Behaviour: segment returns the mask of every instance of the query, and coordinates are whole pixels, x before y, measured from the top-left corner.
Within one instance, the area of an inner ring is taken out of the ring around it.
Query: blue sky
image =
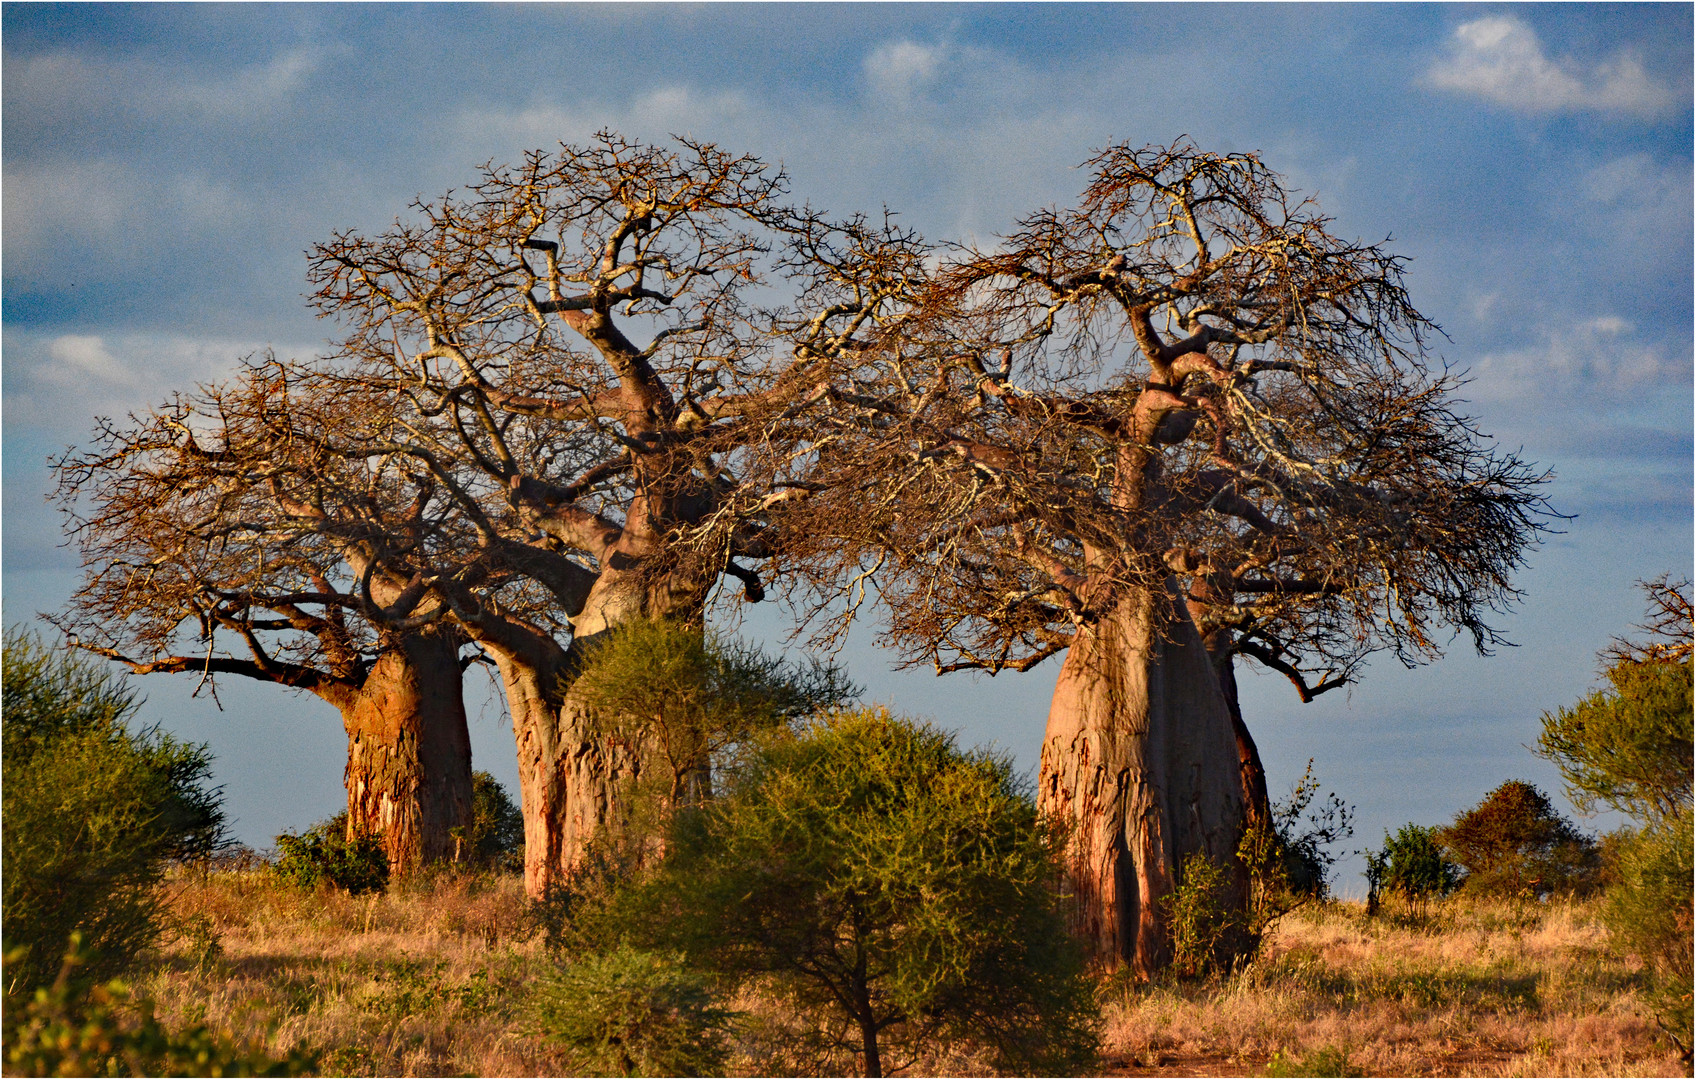
[[[87,438],[95,414],[122,414],[231,371],[235,358],[265,347],[304,358],[338,332],[305,308],[304,249],[340,228],[381,229],[413,199],[472,181],[476,165],[612,127],[639,139],[686,132],[787,166],[796,194],[835,212],[892,208],[929,236],[989,240],[1023,212],[1076,195],[1079,161],[1106,142],[1165,143],[1187,133],[1207,150],[1256,152],[1335,217],[1339,233],[1392,243],[1409,258],[1414,299],[1449,335],[1437,351],[1473,379],[1464,394],[1484,430],[1557,473],[1550,497],[1573,520],[1531,555],[1523,605],[1500,623],[1518,647],[1481,660],[1458,641],[1446,660],[1415,671],[1377,662],[1359,686],[1303,707],[1277,677],[1248,678],[1244,706],[1281,792],[1313,757],[1320,779],[1361,810],[1360,844],[1405,821],[1442,822],[1511,776],[1558,790],[1558,778],[1528,752],[1542,711],[1575,700],[1596,678],[1595,651],[1642,614],[1634,579],[1692,569],[1692,10],[1688,5],[1378,6],[1095,5],[119,6],[6,4],[3,9],[3,547],[3,615],[9,625],[64,604],[78,575],[44,495],[47,454]],[[340,801],[342,731],[330,707],[268,687],[225,685],[222,712],[180,679],[144,679],[145,718],[213,745],[242,839],[255,843],[330,813]],[[891,671],[868,626],[842,657],[874,696],[1034,762],[1055,665],[994,680]],[[479,691],[472,722],[478,765],[512,782],[511,741],[497,701]],[[744,624],[748,634],[780,640],[785,614],[764,604]]]

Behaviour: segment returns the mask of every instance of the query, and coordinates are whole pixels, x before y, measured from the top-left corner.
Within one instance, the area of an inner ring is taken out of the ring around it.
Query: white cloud
[[[1687,393],[1693,373],[1690,352],[1670,347],[1667,342],[1639,338],[1630,319],[1611,313],[1580,320],[1548,332],[1543,340],[1530,347],[1487,353],[1471,364],[1470,382],[1463,393],[1466,398],[1504,403],[1511,410],[1529,415],[1547,407],[1629,406],[1657,388]]]
[[[191,391],[197,384],[224,379],[234,372],[239,359],[262,351],[268,343],[248,340],[142,333],[81,333],[50,335],[6,329],[5,338],[4,424],[19,429],[51,430],[55,438],[78,439],[85,437],[96,415],[117,416],[158,406],[174,391]],[[309,358],[317,351],[313,346],[289,348],[279,344],[275,350],[279,357]]]
[[[867,79],[874,92],[882,96],[902,100],[908,99],[933,81],[945,57],[945,50],[940,46],[928,46],[905,40],[881,44],[867,56],[863,64]]]
[[[1583,328],[1597,334],[1611,337],[1631,332],[1635,328],[1631,322],[1617,315],[1608,315],[1591,319],[1582,324]]]
[[[1497,16],[1468,21],[1456,27],[1447,57],[1433,65],[1427,73],[1428,82],[1439,88],[1481,97],[1524,112],[1598,111],[1653,117],[1666,111],[1680,100],[1671,87],[1649,76],[1639,59],[1625,52],[1588,64],[1569,57],[1549,58],[1533,29],[1519,18]]]
[[[320,65],[316,54],[295,50],[261,63],[241,66],[196,78],[177,63],[139,59],[117,59],[62,52],[7,59],[5,85],[8,106],[37,121],[55,119],[71,122],[80,116],[122,114],[147,119],[221,119],[242,121],[289,104]]]
[[[469,108],[458,111],[451,124],[455,145],[465,152],[467,162],[493,156],[496,160],[509,160],[519,148],[551,148],[560,143],[581,143],[590,139],[596,131],[606,127],[633,138],[661,139],[670,134],[691,135],[709,139],[722,138],[726,127],[739,124],[757,111],[745,96],[735,92],[703,93],[687,86],[661,86],[638,95],[623,105],[592,105],[571,109],[552,104],[535,104],[512,110]]]
[[[122,365],[110,352],[100,335],[61,335],[48,342],[47,353],[51,363],[37,369],[37,375],[45,382],[64,387],[85,386],[90,378],[104,383],[132,387],[137,380],[137,372]]]
[[[84,275],[103,276],[118,268],[151,262],[174,241],[225,235],[251,218],[252,200],[233,180],[196,171],[173,174],[124,159],[69,160],[55,157],[35,160],[5,171],[3,220],[7,281],[14,285],[59,287]]]

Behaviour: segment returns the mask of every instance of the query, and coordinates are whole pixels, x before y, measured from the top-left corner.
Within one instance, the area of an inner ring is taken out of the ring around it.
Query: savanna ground
[[[1103,1067],[1108,1075],[1688,1076],[1641,1000],[1642,977],[1636,960],[1614,955],[1591,906],[1580,903],[1470,902],[1453,898],[1418,918],[1395,912],[1369,920],[1358,904],[1332,903],[1287,915],[1252,966],[1232,976],[1191,983],[1108,980],[1103,984]],[[167,1024],[204,1023],[265,1044],[275,1054],[302,1045],[318,1052],[321,1072],[333,1075],[561,1075],[566,1069],[535,1031],[525,1003],[532,979],[555,963],[516,876],[445,875],[366,896],[285,887],[263,868],[180,874],[168,884],[178,930],[154,969],[134,982]],[[853,1073],[853,1060],[831,1050],[774,998],[751,992],[728,1004],[742,1012],[729,1070],[744,1075]],[[942,1047],[909,1064],[910,1074],[959,1075],[985,1071],[971,1049]]]

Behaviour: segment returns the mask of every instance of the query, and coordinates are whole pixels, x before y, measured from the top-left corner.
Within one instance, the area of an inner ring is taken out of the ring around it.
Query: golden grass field
[[[1642,1003],[1637,961],[1614,955],[1590,905],[1574,903],[1520,904],[1450,900],[1422,920],[1393,915],[1368,920],[1358,904],[1336,903],[1292,913],[1275,929],[1255,964],[1233,976],[1192,983],[1103,980],[1103,1067],[1107,1075],[1689,1076]],[[179,931],[166,945],[160,966],[135,982],[168,1024],[198,1022],[262,1043],[275,1054],[303,1044],[319,1053],[321,1071],[331,1075],[561,1075],[565,1067],[530,1027],[525,1001],[530,980],[554,962],[526,917],[518,878],[445,875],[368,897],[290,889],[262,870],[182,874],[169,884]],[[807,1048],[801,1024],[771,997],[749,992],[730,1004],[746,1013],[730,1068],[742,1076],[852,1072],[852,1060]],[[983,1059],[965,1047],[940,1047],[907,1070],[916,1075],[977,1075]]]

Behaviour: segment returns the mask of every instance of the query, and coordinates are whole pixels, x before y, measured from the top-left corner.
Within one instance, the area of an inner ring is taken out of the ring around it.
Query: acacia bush
[[[1608,892],[1603,910],[1604,923],[1629,952],[1638,955],[1651,975],[1650,1000],[1663,1027],[1688,1057],[1692,1046],[1692,941],[1693,935],[1691,885],[1696,872],[1692,855],[1694,837],[1688,811],[1629,834],[1619,850],[1614,870],[1618,882]]]
[[[1466,872],[1461,887],[1468,892],[1486,895],[1530,895],[1541,899],[1553,893],[1584,894],[1594,889],[1600,878],[1601,862],[1598,844],[1558,813],[1545,795],[1530,783],[1513,779],[1491,792],[1475,807],[1461,813],[1450,826],[1436,831],[1435,838],[1450,859]]]
[[[600,731],[644,748],[650,798],[631,801],[646,805],[651,822],[637,822],[633,830],[663,831],[665,815],[674,807],[710,796],[713,770],[735,767],[738,754],[758,737],[809,716],[848,704],[862,692],[836,667],[814,661],[796,662],[768,655],[756,646],[675,621],[638,619],[602,634],[574,684],[574,692],[592,704]]]
[[[1572,802],[1586,813],[1600,804],[1623,812],[1638,822],[1612,843],[1604,920],[1615,938],[1640,957],[1651,977],[1650,995],[1659,1022],[1689,1062],[1696,1037],[1692,998],[1693,914],[1692,891],[1692,787],[1695,776],[1696,715],[1693,711],[1692,654],[1696,641],[1689,581],[1674,583],[1666,578],[1642,583],[1649,603],[1646,641],[1617,640],[1603,654],[1607,684],[1572,707],[1545,714],[1537,752],[1560,768]]]
[[[7,1075],[54,1076],[298,1076],[315,1074],[317,1062],[312,1054],[298,1049],[277,1060],[258,1047],[198,1023],[171,1031],[156,1018],[152,1000],[135,995],[127,983],[117,979],[91,984],[81,972],[85,958],[79,934],[72,937],[60,976],[52,985],[36,989],[32,997],[9,1008],[6,1055]]]
[[[14,1001],[55,980],[72,933],[79,934],[82,977],[98,983],[129,969],[159,936],[165,922],[156,888],[169,861],[207,857],[223,842],[221,792],[210,784],[211,756],[205,746],[180,742],[154,728],[133,732],[126,726],[139,704],[126,682],[93,661],[48,648],[32,635],[13,630],[5,634],[3,661],[3,760],[0,783],[4,820],[3,924],[6,946],[5,997]]]
[[[940,1040],[964,1040],[986,1047],[1001,1068],[1073,1075],[1093,1061],[1098,1013],[1078,945],[1066,930],[1054,890],[1062,838],[1039,820],[1034,803],[1003,756],[957,749],[951,736],[875,708],[831,715],[791,737],[767,739],[716,800],[678,815],[668,839],[667,857],[656,873],[621,894],[616,907],[623,931],[648,948],[678,951],[693,965],[736,982],[751,980],[775,987],[814,1015],[835,1021],[841,1045],[859,1054],[867,1076],[901,1068],[890,1060]]]
[[[524,829],[521,811],[504,788],[493,775],[485,771],[475,771],[472,776],[472,819],[464,841],[463,861],[473,866],[499,871],[521,871],[523,865]]]
[[[720,1076],[727,1058],[726,1027],[733,1014],[717,1005],[702,974],[687,969],[678,956],[647,952],[622,944],[608,951],[585,954],[536,984],[531,1005],[536,1027],[544,1039],[564,1052],[574,1076]]]

